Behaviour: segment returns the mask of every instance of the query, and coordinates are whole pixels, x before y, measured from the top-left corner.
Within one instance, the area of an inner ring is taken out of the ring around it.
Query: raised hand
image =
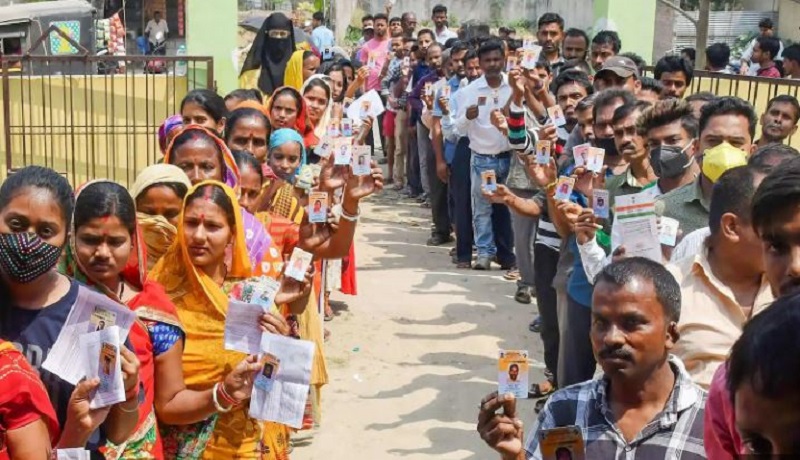
[[[450,102],[449,98],[442,96],[438,99],[440,109],[442,113],[442,114],[446,116],[450,114],[450,110],[449,103]]]
[[[310,294],[313,285],[314,269],[314,265],[312,262],[302,282],[289,277],[283,276],[281,280],[281,286],[275,300],[276,304],[289,304],[306,297]],[[269,329],[268,325],[262,322],[262,329],[270,332],[279,333]],[[288,335],[288,333],[281,335]]]
[[[350,174],[350,167],[346,165],[335,165],[332,157],[328,158],[322,158],[320,161],[321,168],[319,178],[319,189],[322,191],[333,191],[344,186]]]
[[[574,231],[577,241],[581,246],[595,239],[597,230],[603,227],[598,224],[598,219],[596,218],[592,209],[583,209],[577,217],[574,227]]]
[[[481,402],[477,428],[481,438],[487,445],[499,453],[504,460],[517,460],[523,452],[523,422],[516,417],[516,400],[512,394],[498,395],[496,391],[483,398]]]
[[[492,111],[490,116],[490,120],[493,126],[507,136],[509,129],[507,119],[500,109],[496,109]]]
[[[549,163],[545,164],[539,164],[534,161],[528,162],[526,167],[529,175],[539,187],[543,188],[550,184],[556,183],[558,176],[557,167],[555,159],[551,158]]]
[[[497,204],[506,204],[505,200],[513,195],[510,191],[505,185],[501,184],[496,184],[496,191],[492,192],[485,189],[486,188],[481,188],[482,194],[485,199],[492,203]]]
[[[382,190],[384,185],[383,180],[384,180],[382,170],[375,161],[371,161],[372,174],[363,176],[350,175],[346,181],[345,192],[345,197],[353,200],[358,201],[373,194]]]

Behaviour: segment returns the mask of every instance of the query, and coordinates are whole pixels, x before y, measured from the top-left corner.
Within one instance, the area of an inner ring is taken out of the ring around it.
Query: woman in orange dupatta
[[[288,86],[285,86],[276,90],[268,101],[266,106],[272,126],[273,130],[277,130],[283,128],[295,129],[302,136],[305,148],[311,148],[317,145],[319,139],[315,133],[315,129],[309,118],[306,103],[299,90]]]
[[[176,241],[153,269],[151,276],[165,287],[167,294],[175,304],[186,333],[186,339],[183,357],[183,370],[187,386],[196,390],[217,389],[219,381],[228,369],[242,365],[242,353],[224,350],[224,330],[228,304],[228,293],[232,287],[256,273],[252,269],[246,248],[242,215],[233,190],[220,182],[204,181],[193,186],[186,197],[179,221]],[[223,395],[219,396],[233,403],[218,414],[199,423],[173,428],[169,434],[170,441],[179,447],[187,445],[202,447],[200,456],[191,458],[225,459],[234,458],[263,458],[279,460],[288,458],[288,435],[283,425],[263,423],[249,417],[247,403],[249,393],[244,397],[235,397],[232,402]],[[270,314],[262,316],[262,327],[269,332],[289,335],[289,327],[281,316]],[[247,370],[256,371],[260,368],[255,357],[248,357],[244,362]],[[252,376],[246,382],[252,391]]]

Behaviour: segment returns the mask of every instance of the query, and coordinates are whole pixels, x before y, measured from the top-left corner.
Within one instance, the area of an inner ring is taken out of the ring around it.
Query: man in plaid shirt
[[[604,372],[604,377],[560,389],[549,398],[525,446],[522,423],[516,416],[514,396],[491,394],[481,402],[478,430],[483,440],[506,460],[542,459],[541,436],[555,427],[577,426],[582,434],[586,459],[705,459],[706,455],[703,443],[703,423],[706,393],[692,382],[679,359],[669,353],[679,338],[677,330],[681,304],[680,286],[663,265],[647,259],[635,257],[612,263],[597,276],[592,302],[592,327],[590,335],[594,353]]]

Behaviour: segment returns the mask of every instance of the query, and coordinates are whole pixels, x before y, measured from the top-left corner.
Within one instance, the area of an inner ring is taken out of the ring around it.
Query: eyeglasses
[[[286,30],[271,30],[267,33],[270,38],[281,39],[285,39],[289,37],[290,32]]]

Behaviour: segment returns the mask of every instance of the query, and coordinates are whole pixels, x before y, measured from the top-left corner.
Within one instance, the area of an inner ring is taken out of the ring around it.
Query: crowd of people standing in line
[[[361,201],[389,185],[431,208],[431,246],[455,242],[451,257],[457,268],[489,270],[495,262],[519,283],[514,299],[538,306],[538,317],[528,327],[542,336],[547,379],[529,388],[541,414],[526,443],[512,396],[492,394],[482,400],[477,431],[504,459],[541,458],[541,435],[557,427],[578,426],[589,459],[641,454],[651,458],[736,458],[740,453],[796,454],[800,349],[796,295],[800,162],[797,151],[783,144],[797,129],[800,105],[792,95],[775,95],[759,118],[747,101],[703,92],[684,97],[695,73],[690,60],[669,55],[657,60],[653,78],[643,77],[643,60],[624,50],[616,32],[600,31],[592,38],[551,12],[539,18],[535,35],[542,54],[529,68],[516,65],[531,46],[511,31],[468,39],[447,28],[447,8],[438,4],[431,13],[435,28],[418,30],[414,13],[373,15],[352,60],[333,41],[316,13],[311,43],[295,43],[292,22],[280,12],[267,17],[243,65],[239,89],[223,97],[210,90],[192,90],[157,132],[164,160],[141,171],[130,191],[109,180],[94,180],[75,189],[53,170],[32,165],[13,174],[0,186],[0,266],[7,303],[0,311],[0,458],[43,458],[60,449],[81,448],[104,458],[288,458],[295,429],[250,417],[247,406],[260,365],[256,357],[223,349],[226,310],[249,278],[266,277],[280,281],[275,310],[260,317],[262,331],[313,342],[315,352],[302,433],[319,425],[326,374],[322,321],[334,318],[328,300],[333,290],[356,294],[354,236]],[[126,400],[107,408],[90,409],[89,398],[101,383],[93,378],[73,385],[41,368],[82,291],[90,289],[130,308],[138,317],[120,353]],[[663,245],[661,261],[626,256],[626,238],[614,232],[614,219],[596,216],[591,203],[598,190],[606,190],[612,204],[623,195],[650,193],[660,217],[678,221],[676,245]],[[354,121],[353,144],[383,147],[389,177],[372,161],[368,175],[357,175],[322,152],[357,98],[371,91],[378,92],[387,111]],[[314,255],[304,282],[285,276],[285,265],[296,247]],[[308,192],[326,193],[332,205],[326,222],[309,222]],[[576,147],[588,144],[606,152],[599,173],[576,163]],[[770,41],[757,39],[751,60],[766,70],[776,55]],[[538,163],[531,154],[541,140],[551,142],[552,159]],[[575,185],[569,197],[555,197],[559,177],[571,177]],[[791,53],[784,53],[784,71],[792,76]],[[553,107],[560,109],[564,123],[556,123]],[[593,380],[598,363],[604,376]]]

